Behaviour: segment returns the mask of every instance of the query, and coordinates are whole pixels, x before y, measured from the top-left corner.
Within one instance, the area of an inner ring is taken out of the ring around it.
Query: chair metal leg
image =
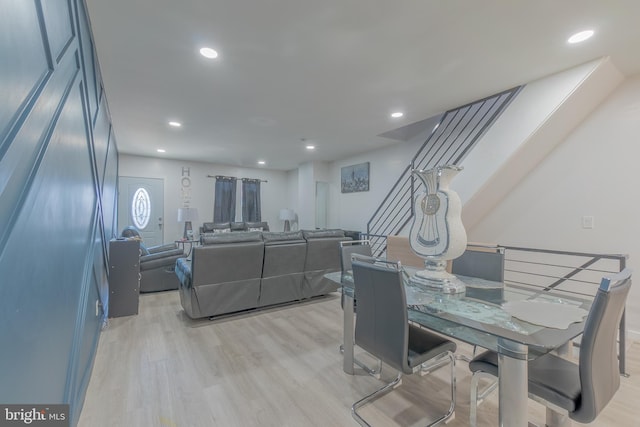
[[[366,372],[366,373],[379,379],[382,371],[382,361],[380,360],[377,361],[377,367],[373,369],[367,366],[362,362],[354,357],[354,363]]]
[[[472,356],[471,358],[465,355],[459,354],[461,355],[456,355],[456,359],[464,361],[468,363],[471,362],[472,358],[476,356],[478,346],[476,345],[473,346],[473,351]]]
[[[456,359],[459,360],[461,360],[468,363],[471,362],[472,359],[465,355],[459,354],[461,355],[456,355]]]
[[[470,427],[476,427],[477,423],[477,407],[487,396],[497,388],[498,384],[497,380],[493,375],[479,371],[473,373],[470,386]],[[484,378],[491,380],[491,384],[478,395],[479,381]]]
[[[385,394],[401,383],[402,372],[399,372],[395,380],[361,399],[352,405],[352,409],[351,410],[353,418],[362,426],[371,427],[357,412],[357,409],[376,398]]]
[[[455,411],[456,395],[455,364],[455,355],[449,351],[443,356],[436,359],[434,363],[428,363],[425,367],[421,366],[419,370],[433,371],[447,364],[451,365],[451,395],[450,406],[446,414],[426,426],[428,427],[434,426],[453,417]],[[395,380],[356,402],[352,407],[352,417],[362,426],[371,427],[356,411],[365,404],[387,393],[397,386],[401,384],[402,372],[400,372]]]
[[[444,421],[445,422],[454,416],[455,412],[456,396],[456,388],[455,365],[456,357],[451,351],[446,354],[450,361],[451,371],[451,376],[450,380],[451,386],[451,393],[450,406],[448,411],[441,417],[427,425],[429,426],[434,426]],[[445,366],[440,364],[439,366]],[[438,366],[438,364],[435,365]]]
[[[363,369],[366,373],[379,379],[382,371],[382,361],[378,359],[376,368],[371,368],[359,360],[354,357],[353,359],[353,363]],[[344,346],[342,343],[339,348],[340,353],[344,353]]]
[[[531,394],[529,394],[529,398],[545,406],[546,408],[546,418],[545,427],[570,427],[572,423],[567,410],[558,406],[539,397]]]
[[[445,353],[438,357],[424,363],[418,367],[420,375],[423,376],[428,374],[446,365],[452,363],[449,357],[449,353]],[[454,360],[457,359],[454,355]]]

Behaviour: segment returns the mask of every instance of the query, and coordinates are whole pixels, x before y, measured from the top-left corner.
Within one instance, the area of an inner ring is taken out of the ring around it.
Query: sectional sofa
[[[179,259],[176,264],[176,273],[180,282],[179,293],[182,306],[186,314],[192,318],[210,317],[311,298],[337,290],[337,285],[323,277],[326,273],[340,270],[340,242],[349,239],[342,230],[310,230],[289,232],[264,232],[256,231],[212,234],[202,238],[201,246],[193,249],[191,260]]]

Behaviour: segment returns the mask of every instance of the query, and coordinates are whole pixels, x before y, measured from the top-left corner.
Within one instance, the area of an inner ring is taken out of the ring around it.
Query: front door
[[[140,231],[145,247],[163,244],[163,179],[150,178],[119,177],[118,194],[118,226],[120,231],[129,226],[133,226]]]

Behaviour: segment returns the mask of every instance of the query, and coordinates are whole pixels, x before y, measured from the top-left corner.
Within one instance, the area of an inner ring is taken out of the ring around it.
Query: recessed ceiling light
[[[200,49],[200,54],[205,57],[211,59],[217,58],[218,56],[218,52],[213,49],[208,47],[204,47]]]
[[[568,43],[573,44],[582,42],[590,38],[594,35],[594,31],[592,30],[586,30],[573,34],[567,41]]]
[[[179,122],[175,121],[169,121],[168,124],[173,127],[180,127],[183,125]]]
[[[167,151],[164,149],[157,149],[157,152],[160,153],[164,153]]]
[[[315,145],[308,144],[310,145],[306,145],[306,149],[309,150],[315,150],[316,146],[315,148]]]
[[[404,113],[400,112],[395,112],[391,114],[391,117],[394,118],[398,118],[403,117]]]
[[[260,160],[256,162],[260,165],[264,165],[267,163],[263,160]]]

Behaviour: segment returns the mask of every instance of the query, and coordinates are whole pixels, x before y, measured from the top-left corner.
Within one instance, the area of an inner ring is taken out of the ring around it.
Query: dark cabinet
[[[138,314],[139,285],[140,279],[140,269],[139,265],[140,253],[140,244],[138,240],[130,239],[118,239],[110,241],[109,260],[109,317],[120,317]]]

